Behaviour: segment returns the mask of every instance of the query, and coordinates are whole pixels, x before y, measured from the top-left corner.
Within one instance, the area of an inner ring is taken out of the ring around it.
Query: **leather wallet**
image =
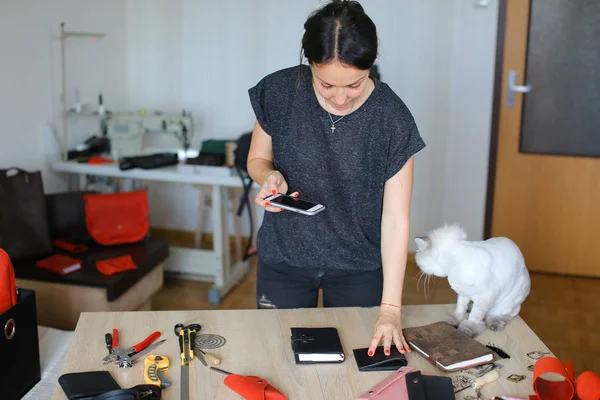
[[[91,399],[98,395],[111,391],[121,389],[121,388],[108,371],[92,371],[88,372],[81,372],[64,374],[59,377],[58,381],[65,394],[69,400],[78,400]]]
[[[359,371],[395,371],[409,363],[403,354],[399,352],[395,346],[390,346],[390,355],[386,356],[384,353],[383,346],[378,346],[373,356],[368,356],[368,348],[353,349],[354,355]]]
[[[421,372],[411,367],[402,367],[358,397],[356,400],[455,400],[454,390],[451,378],[439,376],[422,375]]]

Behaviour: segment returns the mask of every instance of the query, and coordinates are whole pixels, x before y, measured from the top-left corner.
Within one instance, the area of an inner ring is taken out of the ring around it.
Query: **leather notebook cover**
[[[466,335],[459,331],[454,327],[444,322],[438,322],[424,326],[408,328],[403,329],[404,336],[411,347],[418,353],[439,369],[446,372],[467,369],[472,367],[489,363],[498,360],[498,355],[490,349],[476,340]]]
[[[56,253],[46,258],[36,261],[35,266],[39,268],[45,269],[57,274],[62,275],[66,275],[81,269],[81,265],[82,261],[68,256]]]
[[[58,381],[65,394],[69,400],[84,399],[90,398],[114,390],[121,389],[121,388],[108,371],[93,371],[87,372],[70,373],[64,374],[59,377]]]
[[[358,367],[359,371],[395,371],[408,364],[407,360],[403,354],[399,352],[395,346],[390,346],[390,355],[386,356],[383,350],[383,346],[378,346],[373,356],[368,356],[368,348],[353,349],[355,360]]]
[[[297,364],[328,363],[339,363],[344,361],[345,356],[338,332],[336,328],[309,328],[291,327],[291,344]]]

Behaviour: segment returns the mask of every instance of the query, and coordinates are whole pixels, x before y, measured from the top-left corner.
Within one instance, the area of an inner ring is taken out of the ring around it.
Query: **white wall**
[[[209,138],[235,138],[252,127],[253,116],[246,91],[266,73],[298,63],[303,22],[311,11],[324,3],[318,0],[281,1],[277,0],[168,0],[54,1],[51,8],[46,2],[2,1],[0,32],[0,49],[12,56],[0,74],[0,114],[5,128],[0,130],[0,165],[17,164],[28,168],[41,167],[43,150],[40,138],[43,124],[54,119],[58,123],[59,85],[58,42],[49,35],[57,35],[58,23],[64,19],[69,29],[106,32],[108,37],[92,44],[73,43],[69,49],[69,86],[71,90],[77,85],[87,101],[94,102],[98,90],[105,92],[105,103],[109,108],[152,109],[174,112],[190,108],[198,122],[192,146],[198,148],[201,140]],[[413,235],[419,235],[445,222],[456,221],[462,223],[471,238],[481,238],[483,229],[493,81],[497,8],[497,0],[492,0],[486,9],[473,8],[473,0],[371,0],[362,3],[377,25],[381,43],[379,64],[383,79],[409,104],[428,147],[417,156],[412,212]],[[151,186],[152,225],[193,231],[196,217],[197,190],[181,185],[155,185]],[[64,189],[63,180],[45,172],[47,191]],[[178,146],[173,137],[154,137],[155,145]],[[8,151],[26,148],[31,147],[29,156],[10,155]],[[15,78],[24,74],[34,81],[27,85]],[[26,53],[33,57],[33,63],[25,58]]]
[[[46,191],[51,192],[60,191],[66,188],[65,180],[48,171],[45,159],[46,149],[51,134],[47,124],[54,124],[56,129],[61,130],[60,31],[60,23],[65,22],[66,30],[102,32],[107,34],[106,38],[100,40],[68,38],[66,63],[68,78],[67,100],[72,104],[74,100],[74,89],[78,87],[82,101],[96,104],[98,91],[102,89],[105,98],[117,107],[127,106],[125,44],[123,40],[125,32],[125,3],[121,0],[92,1],[64,0],[41,1],[37,0],[0,0],[0,168],[15,166],[27,169],[41,169]],[[84,121],[75,123],[69,146],[79,143],[93,132],[95,125]]]
[[[456,5],[452,13],[448,14],[453,25],[450,47],[452,49],[448,66],[450,83],[446,106],[448,110],[447,119],[447,136],[444,144],[445,162],[438,167],[444,172],[442,213],[444,221],[461,223],[471,239],[483,238],[488,169],[494,80],[494,75],[498,10],[498,0],[491,0],[488,9],[473,8],[471,0],[455,0]]]

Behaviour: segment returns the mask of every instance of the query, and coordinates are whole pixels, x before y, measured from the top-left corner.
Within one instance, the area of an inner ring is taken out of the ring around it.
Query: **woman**
[[[258,307],[283,308],[316,307],[318,300],[318,289],[322,289],[324,307],[379,306],[379,313],[369,351],[370,356],[381,342],[387,355],[393,342],[400,352],[410,351],[403,337],[400,322],[402,290],[406,265],[409,234],[409,213],[413,176],[413,155],[425,146],[409,110],[396,94],[384,83],[368,76],[377,56],[377,29],[358,2],[338,0],[328,4],[311,15],[305,23],[302,50],[309,64],[292,67],[268,75],[248,92],[256,117],[247,164],[250,177],[262,187],[255,201],[267,210],[257,238],[258,255],[257,294]],[[272,194],[289,192],[304,199],[325,205],[325,210],[313,216],[307,216],[272,206],[263,199]]]

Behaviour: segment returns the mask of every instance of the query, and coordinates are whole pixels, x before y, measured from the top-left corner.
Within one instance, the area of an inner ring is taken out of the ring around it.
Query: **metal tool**
[[[210,369],[223,374],[227,375],[231,375],[232,373],[221,369],[219,368],[213,367],[209,367]]]
[[[196,351],[195,354],[195,355],[202,364],[207,367],[208,366],[207,362],[205,358],[201,352]]]
[[[203,358],[205,358],[209,360],[212,364],[216,365],[220,365],[221,361],[219,358],[212,354],[208,353],[205,352],[197,347],[195,349],[197,353],[195,354],[198,355],[198,353],[202,354]],[[206,366],[206,363],[203,364]]]
[[[202,349],[212,349],[220,347],[224,345],[226,341],[225,338],[219,335],[209,334],[204,334],[200,335],[196,335],[195,342],[194,341],[196,353],[197,358],[207,367],[206,358],[214,365],[220,365],[221,360],[213,354],[207,353]]]
[[[157,331],[153,333],[141,342],[130,348],[119,348],[119,335],[117,329],[113,329],[112,338],[112,349],[109,355],[103,358],[103,364],[114,362],[119,365],[120,368],[127,368],[132,367],[133,361],[142,356],[148,353],[166,341],[166,339],[153,343],[162,334]],[[107,336],[105,336],[105,340],[107,340]]]
[[[112,342],[112,336],[110,333],[106,333],[105,338],[106,347],[107,347],[109,356],[112,352],[112,347],[113,349]]]
[[[159,386],[163,388],[170,386],[171,384],[164,375],[164,371],[168,369],[170,365],[168,358],[166,356],[156,355],[148,355],[144,360],[144,379],[145,383]]]
[[[195,344],[197,348],[206,349],[215,349],[221,347],[226,344],[226,340],[223,336],[214,334],[202,334],[196,336]]]
[[[472,385],[464,387],[454,392],[455,394],[470,388],[474,389],[478,399],[480,398],[480,393],[481,387],[488,383],[494,382],[499,378],[499,374],[496,370],[492,370],[483,376],[479,378],[472,382]]]
[[[189,363],[194,359],[194,347],[196,332],[201,329],[201,324],[192,324],[185,326],[181,323],[175,324],[174,331],[175,335],[178,336],[179,340],[181,364],[181,383],[180,400],[189,400]]]
[[[514,397],[502,396],[496,396],[491,399],[493,400],[526,400],[526,399]]]

